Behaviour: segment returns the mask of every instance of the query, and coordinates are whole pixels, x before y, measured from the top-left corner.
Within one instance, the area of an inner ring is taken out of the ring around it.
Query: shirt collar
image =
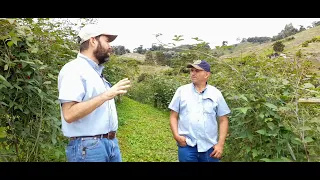
[[[102,72],[102,71],[104,68],[104,66],[103,65],[99,65],[94,62],[93,60],[86,56],[80,53],[78,53],[77,56],[77,58],[81,58],[86,60],[92,68],[98,72],[99,74],[100,76]]]
[[[193,82],[192,84],[193,88],[194,92],[195,92],[199,94],[199,92],[197,91],[195,86]],[[208,83],[206,81],[206,86],[202,92],[200,94],[204,93],[206,90],[208,86]]]

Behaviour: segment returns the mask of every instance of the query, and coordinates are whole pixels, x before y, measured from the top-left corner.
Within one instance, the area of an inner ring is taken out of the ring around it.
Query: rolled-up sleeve
[[[85,89],[84,84],[81,77],[79,73],[74,71],[72,72],[64,72],[59,78],[59,88],[58,86],[59,94],[59,100],[61,103],[73,101],[80,102],[82,102],[83,98],[85,94]]]
[[[229,114],[231,111],[228,106],[222,94],[220,92],[220,95],[218,99],[218,103],[217,110],[216,109],[217,116],[223,116]]]
[[[175,93],[168,107],[170,109],[178,113],[179,113],[180,109],[180,104],[181,94],[181,90],[182,89],[178,88]]]

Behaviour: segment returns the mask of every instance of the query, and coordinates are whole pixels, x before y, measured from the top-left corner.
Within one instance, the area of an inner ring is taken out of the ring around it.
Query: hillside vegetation
[[[293,58],[296,52],[300,49],[302,54],[304,58],[312,61],[318,69],[320,66],[320,43],[318,42],[314,43],[310,43],[308,47],[302,47],[303,43],[316,37],[320,36],[320,26],[316,26],[316,27],[308,29],[288,37],[289,38],[295,37],[293,38],[295,39],[286,41],[287,40],[282,41],[285,46],[283,53],[287,55],[288,58]],[[218,58],[221,59],[225,59],[235,57],[246,56],[253,53],[259,55],[272,52],[272,44],[275,42],[269,42],[260,44],[258,43],[253,43],[245,42],[234,45],[234,48],[232,48],[232,51],[228,50],[222,51],[226,54]]]

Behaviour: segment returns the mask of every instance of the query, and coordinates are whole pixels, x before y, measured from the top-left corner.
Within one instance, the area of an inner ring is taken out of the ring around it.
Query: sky
[[[143,45],[143,48],[151,48],[153,43],[159,43],[159,42],[154,35],[159,33],[163,34],[157,38],[165,44],[174,43],[177,45],[198,43],[192,38],[197,37],[202,40],[209,43],[210,47],[221,46],[223,41],[227,41],[229,45],[239,43],[238,38],[259,37],[265,36],[272,37],[276,35],[284,29],[285,25],[291,23],[295,28],[299,29],[302,24],[304,27],[311,26],[313,21],[320,21],[320,18],[98,18],[98,24],[104,27],[107,31],[118,35],[117,39],[110,44],[113,46],[121,45],[133,52],[133,49]],[[179,42],[173,41],[174,35],[183,35],[184,40]]]

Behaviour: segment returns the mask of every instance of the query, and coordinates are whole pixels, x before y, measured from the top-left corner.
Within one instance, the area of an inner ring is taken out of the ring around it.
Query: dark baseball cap
[[[197,69],[202,70],[209,72],[210,72],[210,65],[207,61],[203,60],[197,60],[195,61],[193,62],[195,63],[189,63],[187,66],[187,68],[191,68],[193,67]]]

